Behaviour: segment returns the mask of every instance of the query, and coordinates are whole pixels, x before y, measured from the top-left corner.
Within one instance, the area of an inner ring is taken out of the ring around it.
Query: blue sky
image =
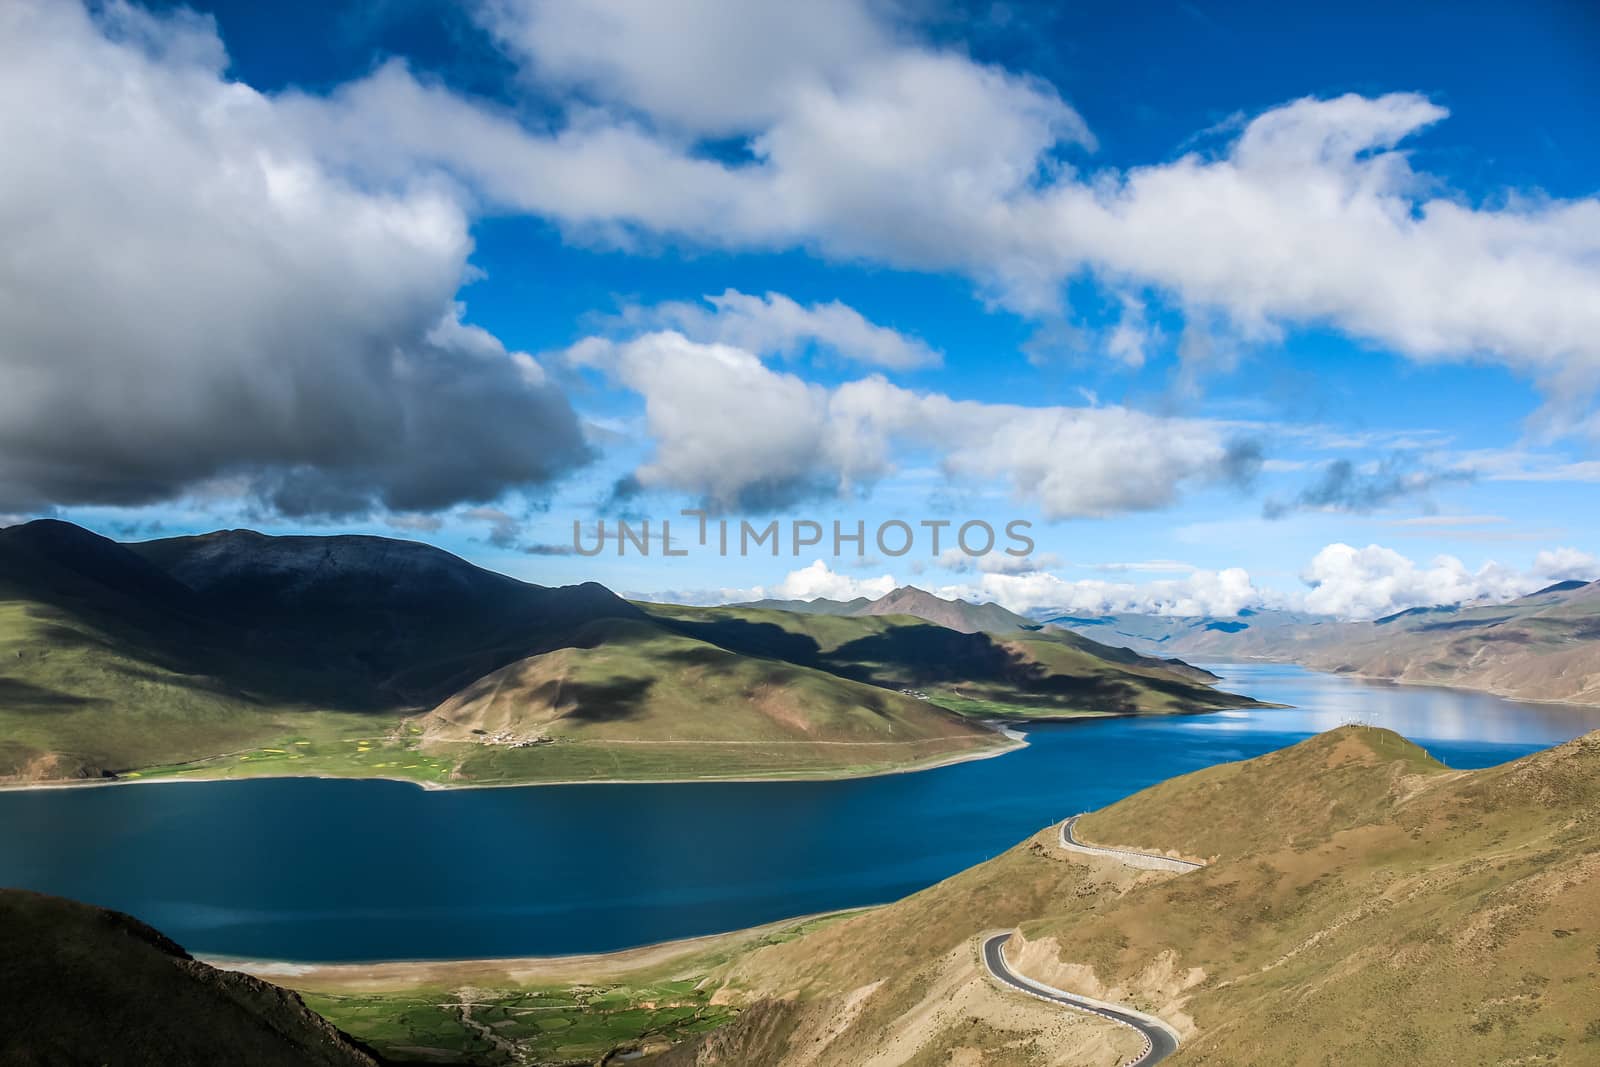
[[[620,0],[254,4],[225,0],[182,6],[19,4],[0,130],[38,161],[0,189],[0,217],[34,220],[0,280],[0,327],[18,410],[1,444],[0,514],[58,514],[125,538],[227,527],[418,536],[494,568],[548,585],[594,578],[624,592],[695,598],[877,593],[900,581],[1031,609],[1224,611],[1267,603],[1356,616],[1457,597],[1514,595],[1560,577],[1599,577],[1595,389],[1600,379],[1600,148],[1589,129],[1600,86],[1600,14],[1584,3],[1407,5],[1119,4],[635,4]],[[830,557],[584,558],[562,553],[574,522],[671,517],[700,503],[734,519],[1030,521],[1038,550],[1030,561]]]

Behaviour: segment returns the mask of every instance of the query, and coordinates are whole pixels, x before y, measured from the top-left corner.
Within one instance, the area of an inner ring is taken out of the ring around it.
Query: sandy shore
[[[526,986],[574,984],[618,979],[682,966],[704,956],[727,952],[801,924],[863,912],[871,908],[855,908],[802,916],[728,932],[658,943],[610,952],[542,957],[388,961],[343,963],[310,963],[215,956],[202,957],[204,962],[222,969],[239,971],[300,990],[381,992],[406,990],[421,986],[494,985]]]

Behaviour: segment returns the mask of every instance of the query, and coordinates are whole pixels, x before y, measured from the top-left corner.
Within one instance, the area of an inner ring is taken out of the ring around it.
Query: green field
[[[494,1067],[509,1064],[588,1065],[627,1051],[658,1051],[731,1022],[740,1013],[739,1003],[712,999],[722,984],[711,976],[757,949],[787,944],[850,917],[844,911],[691,941],[595,957],[315,967],[283,981],[299,991],[311,1008],[395,1062],[464,1063]]]
[[[395,1062],[468,1063],[485,1067],[520,1063],[588,1065],[615,1051],[674,1043],[725,1024],[737,1014],[733,1008],[709,1004],[710,992],[693,979],[637,985],[609,985],[516,989],[419,990],[393,994],[302,994],[309,1007]]]
[[[716,743],[659,745],[646,743],[565,741],[523,750],[454,742],[433,743],[425,751],[418,740],[393,742],[378,738],[344,738],[333,736],[321,740],[281,739],[268,745],[190,761],[163,764],[120,773],[120,780],[196,779],[295,776],[379,777],[456,787],[617,780],[650,781],[755,778],[841,778],[903,771],[984,753],[963,740],[932,739],[927,743],[770,747],[755,745],[733,749]]]

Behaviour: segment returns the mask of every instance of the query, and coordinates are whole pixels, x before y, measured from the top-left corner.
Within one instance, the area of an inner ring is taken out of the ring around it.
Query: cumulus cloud
[[[1595,557],[1568,547],[1541,552],[1528,572],[1490,561],[1473,571],[1455,557],[1442,554],[1424,566],[1393,550],[1374,544],[1359,549],[1341,542],[1324,547],[1313,559],[1302,576],[1309,588],[1304,597],[1305,610],[1347,618],[1368,619],[1415,607],[1478,601],[1499,601],[1525,595],[1555,580],[1596,577]]]
[[[1568,408],[1550,412],[1554,428],[1582,424],[1600,362],[1600,200],[1506,195],[1478,204],[1410,164],[1404,142],[1448,113],[1417,93],[1294,100],[1241,122],[1230,141],[1141,168],[1088,170],[1095,137],[1052,86],[937,45],[868,0],[657,5],[639,0],[482,0],[480,13],[548,106],[503,109],[417,77],[398,59],[328,93],[266,96],[224,76],[226,55],[209,20],[188,14],[156,18],[113,2],[93,20],[78,3],[17,0],[0,8],[0,136],[11,150],[0,180],[0,317],[8,391],[0,401],[0,507],[24,511],[52,502],[137,503],[228,480],[294,514],[435,509],[553,478],[586,456],[575,416],[535,361],[466,324],[454,300],[467,269],[469,214],[481,210],[535,213],[587,239],[626,244],[644,234],[727,249],[784,248],[971,277],[985,296],[1048,321],[1061,312],[1062,283],[1086,270],[1126,299],[1107,351],[1136,365],[1152,333],[1144,301],[1169,301],[1185,314],[1185,366],[1231,359],[1206,326],[1258,341],[1291,324],[1323,323],[1421,360],[1492,358],[1535,378]],[[1211,424],[1125,410],[977,404],[906,391],[875,377],[826,390],[763,367],[748,348],[813,342],[884,367],[914,366],[928,354],[846,308],[730,293],[716,317],[744,335],[651,334],[667,357],[726,404],[697,401],[642,357],[619,361],[645,397],[656,451],[637,478],[731,505],[774,504],[869,484],[890,468],[890,444],[933,450],[951,477],[999,480],[1060,518],[1164,506],[1187,486],[1251,472],[1261,457]],[[688,426],[710,409],[728,429]]]
[[[1144,585],[1093,580],[1071,581],[1041,569],[1018,573],[1008,567],[980,568],[977,582],[932,587],[931,591],[938,596],[978,603],[995,602],[1017,613],[1097,615],[1132,612],[1165,615],[1232,615],[1244,608],[1279,602],[1277,595],[1255,588],[1244,570],[1235,567],[1218,572],[1198,571],[1184,580],[1152,582]],[[825,561],[819,560],[789,573],[777,584],[715,590],[676,590],[649,595],[651,599],[689,603],[735,603],[767,598],[810,600],[821,597],[834,600],[877,599],[903,584],[888,572],[876,578],[858,579],[835,572]]]
[[[857,578],[835,572],[820,558],[805,567],[790,572],[775,586],[756,588],[757,595],[747,599],[764,598],[810,600],[821,598],[846,601],[862,597],[876,599],[885,595],[897,587],[897,580],[888,573],[872,578]]]
[[[540,214],[578,231],[620,242],[641,231],[731,248],[800,247],[914,269],[963,272],[1006,306],[1043,317],[1060,313],[1062,281],[1088,269],[1116,292],[1150,291],[1188,313],[1185,365],[1233,358],[1203,337],[1214,324],[1245,339],[1271,339],[1287,324],[1324,323],[1420,360],[1494,358],[1533,377],[1568,406],[1551,425],[1577,425],[1600,370],[1600,200],[1506,194],[1475,204],[1438,175],[1414,172],[1403,146],[1406,139],[1449,117],[1446,109],[1416,93],[1295,99],[1239,123],[1231,141],[1169,161],[1124,169],[1086,170],[1094,140],[1083,119],[1047,84],[920,41],[916,27],[886,22],[892,8],[853,0],[804,5],[758,0],[738,5],[662,5],[619,0],[489,0],[484,19],[539,86],[562,101],[554,125],[537,129],[417,79],[396,62],[304,108],[326,151],[378,170],[437,164],[501,207]],[[1142,311],[1130,305],[1107,347],[1114,358],[1136,364],[1145,350]]]
[[[656,5],[577,0],[570,4],[494,3],[491,23],[528,63],[535,82],[579,93],[553,130],[537,130],[411,75],[402,62],[391,62],[332,96],[303,100],[305,122],[320,129],[325,150],[379,173],[427,161],[448,170],[498,206],[544,215],[590,235],[625,241],[630,230],[669,234],[723,247],[812,247],[833,256],[862,257],[923,269],[971,269],[1010,300],[1053,308],[1061,257],[1044,247],[1019,248],[1012,200],[1031,197],[1041,174],[1062,173],[1059,150],[1094,142],[1082,118],[1046,83],[911,42],[857,1],[800,5],[754,0],[732,15],[724,5],[673,5],[669,16]],[[738,141],[746,160],[704,150],[707,139]],[[745,59],[775,48],[794,60],[745,67]],[[706,97],[705,90],[727,78],[738,81],[738,91]],[[709,111],[682,101],[714,101]]]
[[[569,349],[568,358],[578,365],[599,368],[645,399],[645,419],[655,451],[631,476],[640,488],[690,492],[720,509],[761,509],[783,506],[810,497],[846,494],[868,487],[892,470],[897,447],[934,453],[945,475],[956,482],[1006,484],[1016,498],[1035,503],[1050,518],[1110,515],[1165,506],[1191,486],[1238,480],[1248,475],[1259,458],[1253,443],[1234,441],[1224,425],[1203,420],[1160,417],[1120,407],[1033,407],[954,400],[941,394],[910,391],[876,376],[828,388],[770,368],[751,352],[730,345],[697,343],[674,331],[656,331],[624,342],[592,337]]]
[[[730,289],[721,294],[705,296],[705,304],[671,302],[649,308],[632,309],[623,317],[628,324],[669,327],[696,341],[725,343],[762,355],[792,355],[813,344],[853,361],[894,370],[905,370],[939,364],[941,355],[923,341],[866,319],[859,311],[837,300],[803,305],[782,294],[771,292],[759,297]]]
[[[1591,554],[1568,546],[1539,552],[1534,560],[1533,573],[1541,578],[1556,582],[1573,580],[1592,581],[1600,579],[1600,560]]]
[[[948,554],[937,562],[947,569],[976,574],[976,581],[933,587],[931,591],[942,597],[998,603],[1010,610],[1043,618],[1058,615],[1098,616],[1129,613],[1184,617],[1225,617],[1260,609],[1294,610],[1346,619],[1371,619],[1414,607],[1477,602],[1496,602],[1523,596],[1556,581],[1600,579],[1600,558],[1567,546],[1540,552],[1526,571],[1489,561],[1473,571],[1455,557],[1441,556],[1424,565],[1378,544],[1359,549],[1337,542],[1319,551],[1301,575],[1306,586],[1296,591],[1259,586],[1244,568],[1204,569],[1172,561],[1122,565],[1134,570],[1188,570],[1182,578],[1135,583],[1093,579],[1069,579],[1045,569],[1049,556],[1038,557],[1025,569],[985,558],[959,560]],[[891,573],[864,580],[839,574],[820,558],[769,586],[657,593],[649,598],[688,603],[731,603],[765,598],[847,600],[862,596],[876,600],[901,584]]]
[[[9,146],[0,177],[0,338],[6,389],[0,395],[0,508],[33,509],[49,503],[131,505],[167,499],[204,485],[235,484],[287,514],[343,514],[383,507],[416,512],[495,497],[509,487],[545,482],[587,457],[576,416],[536,362],[463,321],[454,297],[468,270],[467,220],[454,196],[428,181],[373,190],[326,166],[277,102],[225,77],[226,56],[211,20],[185,12],[162,18],[113,2],[93,18],[76,3],[18,0],[0,7],[0,141]]]
[[[994,600],[1014,611],[1056,614],[1095,615],[1133,613],[1180,616],[1227,616],[1268,603],[1269,595],[1256,587],[1245,569],[1229,568],[1219,571],[1197,570],[1181,579],[1154,581],[1140,584],[1105,581],[1097,579],[1067,580],[1045,570],[1027,574],[987,573],[968,595]]]
[[[557,90],[574,90],[596,102],[659,119],[672,128],[698,134],[729,135],[771,123],[791,106],[791,96],[816,80],[843,78],[890,46],[883,25],[857,0],[815,0],[807,5],[756,1],[731,6],[718,0],[682,0],[667,6],[647,0],[484,0],[477,7],[482,20],[510,50],[528,60],[528,77]]]

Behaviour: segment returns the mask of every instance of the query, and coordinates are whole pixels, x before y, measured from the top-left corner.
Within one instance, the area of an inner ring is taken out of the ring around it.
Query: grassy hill
[[[648,604],[642,607],[680,632],[733,651],[811,666],[838,676],[893,690],[910,690],[943,707],[970,715],[1023,718],[1081,717],[1086,715],[1189,712],[1250,705],[1253,701],[1210,688],[1215,676],[1183,663],[1140,656],[1125,649],[1109,648],[1067,632],[1002,634],[964,633],[908,616],[803,614],[745,607],[711,608]]]
[[[634,606],[594,583],[550,589],[489,572],[427,545],[378,537],[272,537],[240,530],[123,545],[63,522],[41,521],[0,530],[0,778],[24,782],[80,778],[294,774],[379,775],[442,784],[628,779],[842,776],[910,768],[1000,751],[1012,743],[971,718],[1183,712],[1247,703],[1209,688],[1206,673],[1058,633],[969,634],[908,617]]]
[[[0,1062],[8,1064],[160,1064],[175,1067],[207,1067],[219,1063],[245,1063],[267,1067],[372,1067],[380,1062],[372,1052],[307,1008],[298,995],[248,975],[218,970],[196,960],[154,930],[126,915],[35,893],[0,888],[0,1044]]]
[[[27,778],[96,777],[114,768],[146,765],[199,752],[227,750],[271,733],[270,720],[282,707],[233,636],[212,624],[207,607],[194,592],[121,546],[68,524],[44,521],[0,530],[0,774]]]
[[[1460,686],[1518,698],[1600,704],[1600,582],[1592,583],[1560,583],[1537,593],[1501,604],[1428,609],[1349,626],[1339,640],[1315,649],[1306,661],[1316,667],[1408,682]]]
[[[1151,795],[1084,820],[1084,832],[1099,841],[1160,833],[1170,848],[1217,855],[1212,868],[1150,887],[1094,914],[1050,916],[1022,928],[1040,946],[1041,972],[1060,971],[1062,955],[1134,996],[1189,1016],[1199,1028],[1183,1058],[1193,1063],[1586,1063],[1600,1057],[1600,1016],[1593,1010],[1597,958],[1591,926],[1600,904],[1595,876],[1600,834],[1593,812],[1600,797],[1600,738],[1594,735],[1504,766],[1465,774],[1445,771],[1386,732],[1350,728],[1264,763],[1230,771],[1234,781],[1220,784],[1241,811],[1273,812],[1235,842],[1217,832],[1199,805],[1216,782],[1205,777],[1165,798]],[[1195,981],[1185,990],[1163,990],[1151,979],[1162,952]],[[1146,827],[1142,816],[1160,806],[1163,823]],[[1174,800],[1195,805],[1187,817],[1173,811]]]
[[[444,752],[480,737],[502,740],[501,744],[480,745],[462,761],[462,771],[482,780],[536,777],[557,757],[562,778],[667,778],[709,776],[802,776],[883,771],[996,750],[998,738],[994,732],[915,698],[778,659],[730,651],[649,620],[600,620],[575,630],[570,646],[519,660],[468,685],[424,717],[423,752]],[[518,748],[516,742],[553,736],[562,740]]]
[[[901,902],[744,955],[714,974],[737,1002],[759,1007],[699,1044],[677,1049],[662,1064],[699,1064],[712,1049],[726,1061],[786,1065],[1117,1062],[1116,1034],[1084,1021],[1065,1033],[1029,1005],[995,1001],[972,956],[979,932],[1019,926],[1008,953],[1013,965],[1039,981],[1158,1013],[1186,1034],[1175,1064],[1589,1064],[1600,1058],[1594,917],[1600,914],[1600,733],[1493,769],[1454,773],[1390,731],[1346,726],[1279,753],[1174,779],[1080,820],[1085,840],[1210,859],[1209,868],[1185,875],[1131,871],[1110,860],[1062,853],[1052,828],[995,859]]]
[[[66,523],[43,521],[0,530],[0,778],[27,781],[74,778],[286,774],[382,775],[443,784],[632,778],[842,775],[898,769],[1004,749],[1010,742],[939,707],[805,666],[740,654],[671,631],[599,585],[543,588],[486,571],[426,545],[373,537],[269,537],[243,530],[124,546]]]
[[[597,583],[557,588],[537,586],[473,566],[455,556],[421,543],[367,536],[275,537],[240,530],[132,544],[127,548],[197,594],[213,617],[241,637],[246,651],[275,664],[289,660],[302,668],[294,690],[303,699],[309,695],[346,706],[402,707],[433,703],[480,676],[522,656],[566,644],[574,628],[595,619],[637,619],[638,610]],[[315,686],[308,695],[306,674]]]

